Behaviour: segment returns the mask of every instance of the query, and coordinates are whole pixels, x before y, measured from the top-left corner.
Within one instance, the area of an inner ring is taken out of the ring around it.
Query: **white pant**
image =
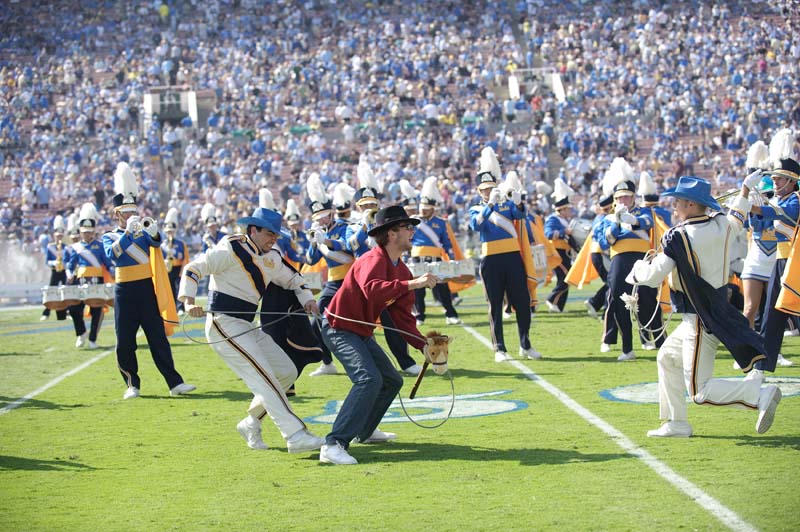
[[[300,430],[305,428],[305,424],[293,412],[284,391],[298,378],[297,370],[290,358],[274,341],[271,337],[258,328],[251,322],[221,314],[214,315],[208,314],[206,322],[206,336],[213,348],[233,371],[243,380],[254,396],[248,411],[254,418],[261,419],[266,411],[285,439]]]
[[[703,330],[698,317],[693,314],[682,314],[682,321],[660,348],[657,359],[659,381],[658,385],[661,420],[687,422],[687,410],[686,393],[697,404],[753,409],[757,408],[760,386],[760,380],[730,380],[712,379],[716,349],[720,340]]]

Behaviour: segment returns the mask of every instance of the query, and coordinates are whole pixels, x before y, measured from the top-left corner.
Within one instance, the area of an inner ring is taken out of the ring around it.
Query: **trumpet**
[[[150,217],[145,217],[141,219],[141,225],[143,229],[146,229],[155,223],[154,219]]]
[[[715,200],[719,203],[723,202],[728,199],[740,193],[740,189],[731,189],[726,192],[722,194],[719,196],[715,197]]]
[[[167,256],[164,261],[165,263],[165,267],[168,273],[172,271],[173,265],[174,254],[173,245],[173,237],[168,235],[167,244]]]
[[[63,248],[63,244],[60,240],[56,245],[56,251],[57,253],[55,265],[55,272],[61,272],[65,270],[63,260],[63,254],[62,250]]]
[[[371,209],[364,211],[364,219],[368,225],[374,225],[375,221],[375,217],[378,211],[378,209]]]

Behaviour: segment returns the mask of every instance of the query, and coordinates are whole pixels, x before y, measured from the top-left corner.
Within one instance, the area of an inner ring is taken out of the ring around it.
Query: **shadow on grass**
[[[432,443],[403,443],[395,441],[387,444],[379,445],[352,445],[348,451],[362,464],[375,463],[424,462],[448,460],[475,461],[491,461],[514,462],[521,465],[532,466],[546,464],[557,464],[603,462],[620,459],[629,459],[634,457],[625,453],[583,453],[572,450],[545,448],[527,448],[501,449],[486,447]]]
[[[67,405],[34,399],[29,399],[14,409],[30,409],[53,410],[65,410],[84,407],[88,405],[80,404],[81,403]],[[0,396],[0,408],[7,406],[11,403],[18,400],[20,398],[13,398],[2,396]]]
[[[235,402],[250,402],[253,397],[252,393],[239,391],[229,391],[209,391],[201,393],[194,392],[180,396],[179,400],[221,400],[219,399]],[[313,395],[304,394],[301,388],[298,396],[289,398],[292,403],[318,402],[324,398]],[[164,396],[155,394],[157,395],[141,395],[145,398],[158,398]]]
[[[732,440],[737,445],[747,445],[762,448],[789,448],[800,451],[800,436],[763,436],[741,435],[696,435],[696,437],[706,439]]]
[[[493,371],[488,371],[458,368],[460,369],[450,369],[454,379],[466,378],[473,379],[494,378],[503,377],[512,378],[525,381],[530,379],[523,374],[515,370],[513,372]],[[436,376],[429,370],[426,374],[425,379]],[[498,364],[498,368],[502,368],[502,365]],[[443,379],[449,380],[446,375]]]
[[[0,352],[0,357],[22,356],[32,356],[37,355],[40,353],[26,352]]]
[[[65,471],[88,470],[95,470],[95,468],[81,463],[69,460],[48,460],[18,457],[14,456],[0,455],[0,471],[5,470],[45,471]]]

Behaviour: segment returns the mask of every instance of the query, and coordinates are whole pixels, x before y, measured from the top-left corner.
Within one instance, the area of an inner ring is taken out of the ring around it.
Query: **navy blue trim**
[[[250,322],[254,320],[258,306],[252,303],[218,291],[209,291],[208,300],[209,310],[213,313],[223,314]]]
[[[252,255],[245,250],[243,245],[240,241],[232,240],[230,242],[232,249],[242,264],[246,271],[250,276],[258,292],[262,297],[265,292],[266,284],[260,270],[253,262]]]

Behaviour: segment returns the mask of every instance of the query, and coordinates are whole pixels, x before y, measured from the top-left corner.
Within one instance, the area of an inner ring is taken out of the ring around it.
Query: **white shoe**
[[[367,444],[374,443],[384,443],[393,440],[397,439],[397,434],[389,432],[384,432],[377,428],[376,428],[370,436],[362,442],[357,436],[354,440],[355,442]]]
[[[734,360],[732,366],[734,370],[741,370],[741,368],[738,362]]]
[[[96,342],[90,341],[88,343],[88,349],[92,350],[100,348]]]
[[[585,300],[584,304],[587,309],[588,314],[593,318],[599,318],[599,315],[596,309],[594,308],[589,300]]]
[[[759,415],[756,424],[756,432],[760,434],[767,432],[772,425],[777,407],[782,398],[782,393],[778,386],[769,384],[763,387],[760,392],[758,404]]]
[[[619,361],[632,361],[636,359],[635,353],[632,351],[630,352],[621,354],[617,359]]]
[[[42,315],[39,320],[40,321],[45,321],[50,317],[46,315]]]
[[[764,373],[758,369],[754,368],[749,372],[748,372],[744,378],[744,380],[758,380],[763,382],[765,378]],[[734,369],[739,369],[737,363],[737,368]]]
[[[777,366],[782,367],[789,367],[793,366],[793,362],[785,358],[782,354],[778,354],[777,361]]]
[[[418,376],[421,371],[422,367],[417,364],[413,365],[401,370],[402,373],[413,376]]]
[[[525,359],[540,360],[542,357],[541,353],[536,350],[536,349],[532,347],[528,349],[523,349],[525,348],[520,347],[519,351],[519,355],[521,359]]]
[[[320,463],[328,463],[338,465],[354,465],[358,463],[356,459],[350,455],[339,442],[333,445],[327,445],[329,444],[322,445],[320,452]]]
[[[548,300],[545,301],[549,312],[556,313],[561,313],[561,311],[558,306],[554,304]]]
[[[510,320],[513,316],[513,314],[508,312],[503,311],[503,316],[502,316],[504,320]]]
[[[786,330],[784,333],[784,337],[800,336],[800,330],[796,329],[789,329],[791,330]]]
[[[313,377],[327,375],[334,375],[338,373],[337,369],[333,362],[326,364],[323,361],[318,368],[308,375]]]
[[[301,430],[292,435],[287,441],[288,452],[292,454],[315,451],[321,448],[324,444],[325,440],[311,433],[305,429],[301,429]]]
[[[416,326],[419,327],[423,325],[424,325],[424,320],[416,319]]]
[[[605,343],[601,343],[600,349],[600,353],[607,353],[611,351],[611,347],[610,345]]]
[[[654,350],[657,348],[656,347],[655,343],[651,341],[646,341],[642,346],[643,350],[648,351]]]
[[[84,346],[86,344],[86,340],[88,336],[88,332],[85,332],[77,337],[76,339],[75,346],[79,348]]]
[[[460,318],[456,317],[447,317],[446,320],[446,324],[449,325],[455,325],[462,324],[463,322]]]
[[[463,298],[460,296],[456,294],[452,296],[452,302],[453,306],[457,306],[461,304],[463,302]]]
[[[189,393],[195,390],[196,386],[190,384],[182,383],[170,389],[169,394],[171,396],[176,396]]]
[[[512,358],[504,351],[496,351],[495,354],[495,362],[502,362],[512,360]]]
[[[181,309],[177,311],[177,315],[179,316],[183,316],[185,313],[186,312],[182,309]]]
[[[692,433],[691,425],[687,422],[677,422],[671,421],[663,424],[658,429],[647,431],[647,437],[669,437],[686,438],[691,437]]]
[[[140,392],[138,388],[134,387],[130,387],[128,388],[127,388],[123,395],[123,399],[125,400],[133,398],[137,398],[140,397]]]
[[[243,418],[237,425],[237,429],[240,434],[245,440],[249,448],[256,450],[267,450],[268,446],[263,442],[262,435],[262,428],[260,423],[256,426],[251,425],[248,418]]]

